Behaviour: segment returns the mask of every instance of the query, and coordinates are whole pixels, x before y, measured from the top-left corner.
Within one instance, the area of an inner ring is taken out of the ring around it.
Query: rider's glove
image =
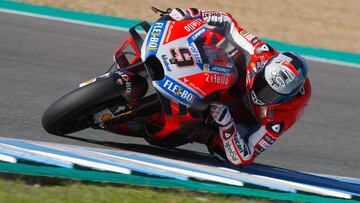
[[[231,121],[232,123],[233,119],[227,106],[220,103],[214,102],[210,104],[210,114],[216,123],[222,126],[225,126],[228,125]]]
[[[184,9],[178,8],[176,8],[172,10],[169,14],[169,16],[173,18],[174,20],[178,21],[186,19],[190,17],[189,13]]]

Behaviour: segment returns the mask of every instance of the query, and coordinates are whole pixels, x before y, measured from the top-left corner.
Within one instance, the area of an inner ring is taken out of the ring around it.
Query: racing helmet
[[[291,52],[284,52],[279,54],[275,55],[268,60],[255,76],[251,90],[251,97],[253,102],[258,105],[267,105],[278,104],[283,102],[290,101],[293,97],[297,95],[302,88],[307,77],[308,68],[304,59],[300,56],[295,53]]]

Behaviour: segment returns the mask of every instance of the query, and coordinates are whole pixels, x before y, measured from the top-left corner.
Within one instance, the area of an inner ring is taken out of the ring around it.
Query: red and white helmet
[[[265,105],[278,104],[287,101],[291,100],[295,95],[297,95],[302,88],[305,81],[307,77],[308,68],[306,63],[304,59],[295,53],[291,52],[283,52],[270,58],[256,75],[253,83],[251,93],[251,97],[254,103],[258,105]]]

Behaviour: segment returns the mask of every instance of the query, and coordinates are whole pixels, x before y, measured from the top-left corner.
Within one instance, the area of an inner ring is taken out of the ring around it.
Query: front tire
[[[112,77],[102,78],[92,83],[80,88],[76,89],[64,96],[48,107],[42,117],[42,123],[43,127],[48,133],[56,135],[63,135],[73,133],[84,129],[94,125],[93,113],[111,104],[124,102],[122,95],[122,93]]]

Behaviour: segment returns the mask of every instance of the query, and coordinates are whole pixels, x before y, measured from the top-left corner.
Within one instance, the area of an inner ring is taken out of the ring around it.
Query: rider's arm
[[[222,28],[225,32],[226,39],[230,41],[237,49],[245,50],[247,54],[252,55],[255,53],[255,49],[262,43],[256,36],[240,27],[238,23],[234,20],[231,14],[227,13],[208,10],[204,10],[206,11],[201,11],[202,18],[210,25]]]
[[[258,55],[263,52],[268,52],[277,53],[273,48],[253,34],[243,29],[234,19],[231,14],[223,12],[219,12],[211,10],[200,10],[196,8],[192,8],[184,9],[176,8],[171,12],[172,18],[177,20],[194,19],[200,18],[207,22],[208,25],[220,28],[224,31],[226,39],[236,48],[244,53],[246,61],[247,66],[251,61],[255,61],[254,57]]]
[[[228,13],[215,11],[211,10],[205,10],[201,11],[195,8],[185,9],[185,13],[187,19],[192,18],[196,18],[200,17],[201,18],[210,25],[221,28],[225,31],[225,36],[236,48],[244,50],[250,55],[255,54],[255,49],[265,43],[260,40],[253,34],[243,29],[232,16],[232,15]]]

